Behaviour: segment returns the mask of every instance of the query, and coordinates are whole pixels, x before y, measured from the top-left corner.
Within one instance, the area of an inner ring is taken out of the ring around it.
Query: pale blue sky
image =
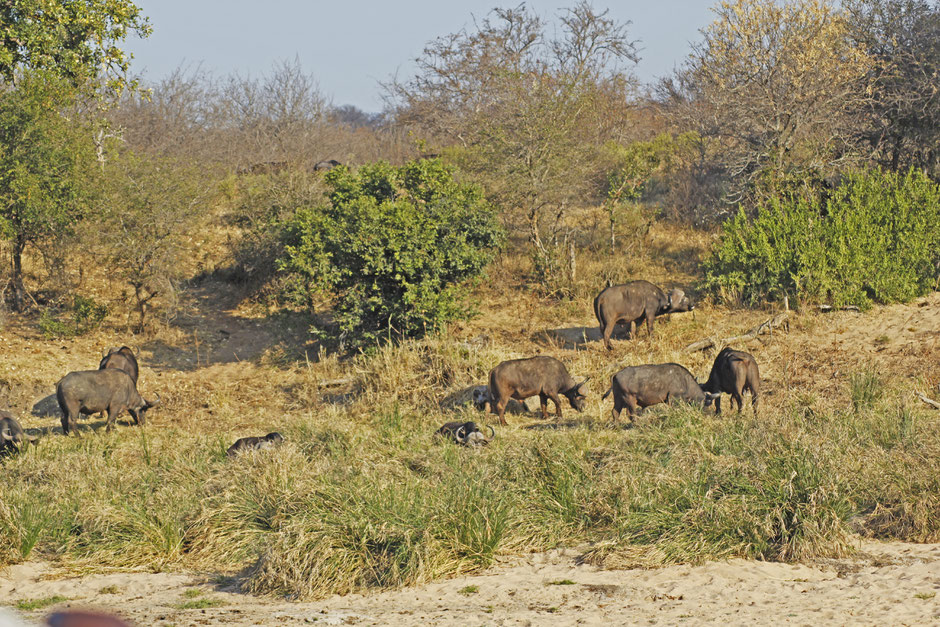
[[[392,2],[345,0],[136,0],[155,28],[147,41],[133,37],[125,44],[135,56],[132,68],[149,80],[157,80],[181,65],[201,64],[204,69],[220,74],[236,73],[256,76],[269,70],[275,62],[297,57],[305,70],[314,75],[334,105],[351,104],[370,112],[382,110],[379,83],[396,73],[406,77],[413,68],[412,60],[420,54],[426,42],[471,24],[472,16],[483,17],[495,6],[516,6],[518,1],[470,0],[459,2],[424,0],[399,0]],[[635,70],[645,82],[667,74],[688,54],[688,43],[699,38],[698,30],[712,20],[709,0],[594,0],[595,9],[611,8],[611,16],[621,21],[631,20],[630,38],[639,40],[641,61]],[[536,0],[526,3],[543,16],[555,16],[560,8],[573,5],[574,1]]]

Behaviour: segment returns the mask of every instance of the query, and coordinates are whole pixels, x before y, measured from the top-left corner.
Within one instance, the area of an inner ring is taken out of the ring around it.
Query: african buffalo
[[[283,436],[277,432],[272,432],[263,437],[256,437],[256,436],[240,438],[227,450],[227,455],[231,457],[236,455],[241,452],[249,450],[265,450],[281,444],[284,440]]]
[[[21,444],[26,441],[34,443],[37,438],[34,436],[27,436],[19,423],[11,413],[5,410],[0,410],[0,457],[18,452]]]
[[[622,409],[626,408],[632,420],[638,407],[642,408],[678,399],[688,402],[703,403],[708,398],[713,398],[719,395],[706,393],[686,368],[674,363],[644,365],[625,368],[613,376],[610,389],[603,395],[604,399],[613,392],[614,406],[612,410],[612,418],[618,421]]]
[[[491,427],[489,427],[491,435],[487,438],[474,421],[457,421],[446,423],[435,432],[435,436],[450,440],[457,444],[465,446],[486,446],[495,436],[495,430]]]
[[[142,398],[138,392],[134,381],[125,371],[114,368],[97,370],[70,372],[57,383],[56,392],[57,400],[61,411],[63,432],[67,435],[71,429],[76,428],[76,421],[80,414],[92,414],[106,411],[108,415],[107,422],[107,431],[111,431],[117,417],[126,410],[130,413],[138,425],[145,424],[145,412],[159,403],[159,398],[155,401],[148,401]]]
[[[672,289],[668,295],[660,288],[647,281],[637,280],[625,284],[606,287],[594,300],[594,309],[606,349],[611,349],[610,337],[617,323],[623,321],[630,327],[635,323],[639,332],[639,325],[645,319],[649,335],[652,335],[654,320],[656,316],[669,313],[690,311],[695,308],[688,296],[680,289]]]
[[[338,166],[342,165],[340,162],[334,159],[330,159],[321,161],[315,164],[313,168],[314,172],[328,171]]]
[[[546,356],[538,356],[529,358],[505,361],[499,364],[489,374],[489,390],[491,409],[498,415],[500,424],[507,424],[504,417],[505,408],[510,398],[522,401],[534,395],[539,395],[542,418],[547,419],[547,400],[551,398],[555,406],[557,419],[562,418],[562,412],[559,394],[566,396],[573,408],[580,412],[583,408],[585,395],[584,386],[588,379],[578,383],[570,376],[563,363],[554,358]]]
[[[99,364],[99,370],[110,368],[115,368],[126,372],[137,385],[139,374],[139,368],[137,360],[132,349],[127,346],[120,347],[112,347],[107,351]]]
[[[718,355],[715,360],[707,382],[701,387],[705,392],[718,393],[714,399],[716,407],[716,414],[721,415],[721,393],[729,393],[732,397],[732,408],[736,401],[740,413],[743,407],[743,393],[746,389],[751,392],[753,412],[757,413],[758,401],[760,389],[760,377],[757,362],[751,354],[726,347]],[[705,402],[706,407],[712,403],[710,399]]]

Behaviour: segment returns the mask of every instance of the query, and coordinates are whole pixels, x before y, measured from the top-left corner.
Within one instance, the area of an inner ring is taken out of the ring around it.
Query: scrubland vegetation
[[[918,308],[907,309],[896,336],[881,332],[889,303],[906,302],[935,290],[940,277],[939,8],[917,0],[857,0],[839,9],[818,0],[721,3],[687,64],[648,91],[629,72],[637,53],[626,26],[581,3],[551,22],[524,7],[495,11],[474,28],[430,42],[413,78],[385,86],[393,106],[379,117],[329,103],[298,64],[282,63],[261,79],[222,78],[184,69],[147,89],[117,94],[122,81],[99,76],[93,87],[26,54],[0,56],[0,227],[10,262],[4,270],[0,399],[41,442],[0,462],[0,565],[42,557],[76,569],[187,568],[240,574],[244,590],[302,598],[412,584],[483,568],[504,555],[572,545],[600,566],[651,565],[730,557],[800,560],[849,554],[858,534],[920,542],[940,542],[940,421],[911,396],[940,382],[935,342],[911,325]],[[625,365],[678,361],[703,381],[714,354],[685,351],[694,339],[731,336],[765,319],[785,296],[795,309],[790,328],[750,344],[769,391],[760,413],[715,415],[682,405],[649,411],[632,430],[612,421],[601,396],[611,376]],[[469,393],[499,361],[538,353],[554,355],[577,377],[592,375],[589,409],[555,424],[516,414],[488,447],[473,451],[431,439],[446,420],[486,420],[468,404]],[[83,437],[61,437],[57,415],[29,415],[67,371],[94,368],[104,347],[124,343],[141,347],[141,389],[164,397],[145,427],[104,433],[95,417],[82,424]],[[702,305],[607,353],[597,340],[590,300],[604,285],[636,279],[691,287]],[[277,429],[288,441],[280,449],[227,458],[233,439]],[[870,314],[813,314],[815,304],[880,306]],[[311,166],[331,157],[345,164],[323,175]]]

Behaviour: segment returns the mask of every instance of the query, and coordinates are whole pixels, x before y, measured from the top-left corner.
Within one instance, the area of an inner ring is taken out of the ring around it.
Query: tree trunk
[[[12,280],[13,284],[14,306],[14,310],[18,312],[22,311],[24,298],[25,289],[23,284],[22,261],[22,254],[25,247],[25,241],[19,237],[14,241],[13,250],[13,273]]]

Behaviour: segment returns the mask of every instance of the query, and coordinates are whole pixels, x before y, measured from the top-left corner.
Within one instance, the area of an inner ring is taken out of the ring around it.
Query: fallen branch
[[[916,393],[916,394],[920,400],[936,409],[940,409],[940,402],[935,401],[920,393]]]
[[[772,334],[772,330],[789,319],[789,311],[784,311],[765,321],[744,334],[732,337],[724,338],[708,338],[692,343],[685,348],[685,352],[691,352],[708,349],[719,344],[723,344],[727,345],[736,342],[744,341],[756,338],[760,334],[767,332]]]
[[[354,382],[354,378],[339,378],[341,379],[324,380],[318,382],[318,387],[323,388],[329,387],[348,386]]]
[[[859,307],[854,305],[848,305],[840,307],[834,307],[831,305],[818,305],[820,312],[841,311],[860,311]]]

